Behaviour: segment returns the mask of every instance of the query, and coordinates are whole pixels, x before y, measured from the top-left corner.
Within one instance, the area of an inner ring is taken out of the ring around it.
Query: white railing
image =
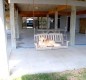
[[[38,34],[34,35],[34,41],[37,42],[38,42],[41,37],[44,37],[46,39],[52,40],[56,42],[61,42],[63,45],[63,35],[60,33],[48,33],[50,34],[46,33],[41,33],[43,34]]]
[[[67,44],[63,45],[64,44],[63,35],[62,33],[42,33],[40,34],[35,34],[34,37],[34,41],[36,49],[36,50],[40,50],[51,49],[64,48],[68,48],[68,45],[69,41],[65,41],[65,43]],[[44,37],[46,39],[53,40],[56,44],[57,46],[60,42],[61,45],[59,46],[47,47],[48,46],[44,47],[40,47],[38,46],[39,42],[39,41],[41,37]]]
[[[35,33],[36,32],[35,34],[42,33],[64,33],[66,31],[63,29],[36,29]]]

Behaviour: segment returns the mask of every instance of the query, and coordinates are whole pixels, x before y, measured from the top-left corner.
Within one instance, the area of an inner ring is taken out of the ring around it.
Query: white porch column
[[[55,15],[55,30],[57,30],[58,26],[58,12],[56,10]]]
[[[18,11],[17,9],[15,12],[15,21],[16,27],[15,25],[16,29],[16,39],[19,39],[19,19],[18,14],[19,16]]]
[[[16,49],[16,34],[15,29],[16,31],[15,26],[15,12],[14,3],[10,3],[10,19],[11,31],[11,40],[12,48],[15,49]]]
[[[50,26],[50,22],[49,13],[47,16],[47,27],[49,30]]]
[[[70,20],[71,18],[70,23],[70,44],[71,46],[75,45],[75,33],[76,21],[76,7],[74,6],[72,6],[71,12],[71,16]]]
[[[6,31],[5,20],[5,10],[4,12],[5,9],[4,4],[4,0],[0,0],[0,79],[3,80],[9,80],[9,74],[8,65],[7,52],[7,40],[5,39],[7,39],[6,35]]]
[[[23,24],[22,18],[19,14],[19,28],[20,32],[22,28],[22,22]]]

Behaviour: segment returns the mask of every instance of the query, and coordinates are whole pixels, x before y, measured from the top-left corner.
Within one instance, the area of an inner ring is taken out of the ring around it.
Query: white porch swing
[[[65,26],[64,34],[59,32],[55,32],[49,33],[49,31],[45,33],[43,32],[44,33],[39,33],[35,34],[34,35],[34,42],[36,50],[40,50],[53,49],[64,48],[68,48],[68,45],[69,41],[67,41],[67,33],[66,35],[67,28],[67,22],[66,24],[66,28]],[[33,18],[34,16],[34,0],[33,1]],[[34,33],[35,33],[36,29],[35,31],[35,24],[34,26]],[[65,35],[65,39],[64,37]],[[67,5],[67,4],[66,3],[66,5]]]

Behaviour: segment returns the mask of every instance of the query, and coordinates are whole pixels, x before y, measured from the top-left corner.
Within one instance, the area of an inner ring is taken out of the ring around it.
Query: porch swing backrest
[[[56,42],[56,43],[59,42],[63,44],[63,34],[61,33],[44,33],[42,34],[35,34],[34,37],[34,41],[37,43],[41,37],[44,37],[46,39],[52,40]]]

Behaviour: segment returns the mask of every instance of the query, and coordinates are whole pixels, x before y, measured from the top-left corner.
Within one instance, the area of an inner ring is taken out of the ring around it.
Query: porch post
[[[55,15],[55,30],[57,30],[58,26],[58,12],[56,10]]]
[[[38,30],[39,28],[39,16],[38,18]]]
[[[0,79],[5,80],[9,80],[9,72],[8,65],[7,52],[7,40],[5,39],[7,39],[6,35],[6,31],[5,20],[5,13],[4,0],[0,0]]]
[[[12,49],[16,49],[16,32],[15,25],[16,27],[15,22],[15,12],[14,3],[10,3],[10,19],[11,31],[11,39]]]
[[[19,16],[18,11],[18,10],[17,8],[15,15],[16,27],[16,38],[19,39],[19,19],[18,14]]]
[[[76,21],[76,7],[74,6],[72,6],[71,11],[71,16],[70,20],[71,18],[70,23],[70,45],[73,46],[75,45],[75,33]]]
[[[51,28],[50,27],[50,22],[49,13],[47,16],[47,29]]]
[[[19,32],[20,32],[22,28],[22,22],[23,24],[22,19],[22,18],[19,14],[18,18],[19,16]]]

